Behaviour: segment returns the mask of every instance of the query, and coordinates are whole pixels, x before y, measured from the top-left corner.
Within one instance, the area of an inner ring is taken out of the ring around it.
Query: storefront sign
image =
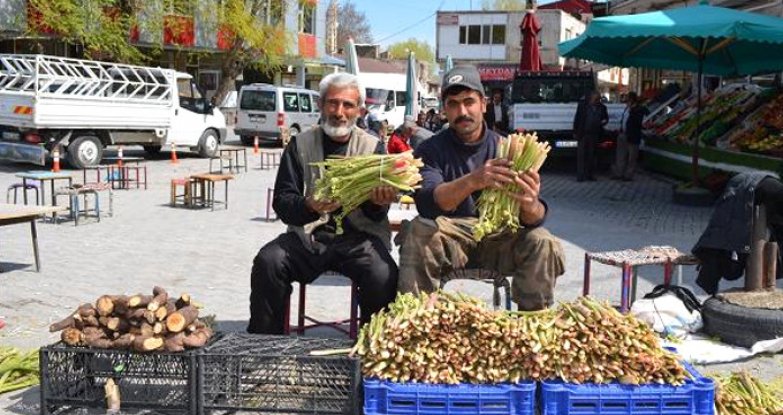
[[[437,24],[440,25],[458,25],[459,23],[459,15],[457,14],[438,14],[437,19]]]
[[[517,64],[499,64],[497,65],[480,65],[477,67],[482,81],[513,81],[517,67]]]

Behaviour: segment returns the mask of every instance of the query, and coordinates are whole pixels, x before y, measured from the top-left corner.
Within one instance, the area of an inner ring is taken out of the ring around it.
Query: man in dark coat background
[[[595,181],[594,173],[595,167],[595,148],[598,141],[602,136],[604,131],[604,127],[608,122],[609,118],[607,108],[600,100],[600,95],[598,91],[592,91],[586,98],[578,104],[573,126],[574,138],[578,141],[577,156],[577,181],[581,182],[586,180]]]

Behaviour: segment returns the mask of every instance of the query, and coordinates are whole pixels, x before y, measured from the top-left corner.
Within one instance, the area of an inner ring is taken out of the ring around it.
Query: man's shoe
[[[622,181],[626,182],[630,182],[634,180],[633,179],[628,177],[624,177],[623,176]]]
[[[594,177],[590,177],[586,180],[591,181],[596,181],[598,180]]]
[[[618,181],[623,180],[623,177],[615,175],[613,175],[612,177],[611,175],[611,180],[615,180]]]

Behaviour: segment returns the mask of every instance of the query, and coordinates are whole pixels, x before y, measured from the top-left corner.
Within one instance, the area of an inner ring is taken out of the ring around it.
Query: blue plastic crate
[[[534,415],[536,383],[531,381],[514,384],[480,385],[470,384],[447,385],[437,384],[404,383],[404,384],[374,379],[364,379],[364,415],[391,415],[395,414],[416,415]]]
[[[681,386],[652,384],[635,386],[616,383],[604,384],[576,384],[566,383],[561,380],[545,381],[541,383],[540,408],[541,415],[714,415],[714,382],[710,379],[702,376],[690,365],[683,363],[684,367],[695,377]]]

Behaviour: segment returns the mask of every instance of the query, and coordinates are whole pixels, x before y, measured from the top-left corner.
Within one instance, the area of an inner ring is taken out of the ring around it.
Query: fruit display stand
[[[783,161],[777,156],[783,156],[783,115],[780,115],[783,108],[783,95],[771,89],[765,90],[750,84],[724,86],[705,100],[702,116],[702,132],[700,136],[700,177],[706,176],[715,170],[731,173],[739,173],[752,170],[763,170],[773,173],[783,172]],[[696,128],[695,97],[691,97],[669,114],[657,116],[645,123],[646,138],[642,149],[643,157],[642,164],[646,169],[689,181],[691,177],[692,136]]]

